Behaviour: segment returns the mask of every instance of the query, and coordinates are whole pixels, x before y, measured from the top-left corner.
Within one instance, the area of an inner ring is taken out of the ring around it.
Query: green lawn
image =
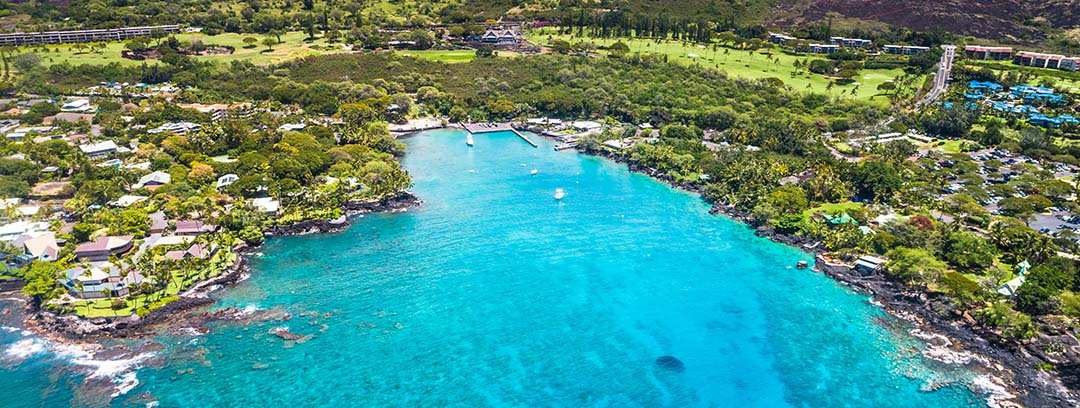
[[[808,209],[803,212],[804,217],[809,217],[815,213],[822,212],[829,214],[835,213],[852,211],[864,207],[864,203],[852,202],[844,202],[840,203],[829,203]]]
[[[233,61],[248,61],[260,65],[267,65],[312,55],[347,52],[340,44],[331,44],[322,39],[309,42],[304,41],[306,34],[299,32],[289,32],[281,36],[282,43],[274,46],[272,51],[266,51],[266,47],[260,44],[253,48],[243,48],[247,45],[242,41],[246,37],[252,37],[262,41],[263,35],[227,33],[212,36],[196,33],[176,34],[177,39],[183,42],[199,40],[208,45],[233,46],[236,51],[232,54],[194,57],[200,60],[228,62]],[[20,47],[13,53],[17,54],[32,52],[42,57],[45,65],[60,64],[66,62],[74,65],[87,64],[100,65],[116,62],[129,66],[141,65],[145,62],[122,58],[121,53],[125,44],[121,42],[111,42],[92,51],[84,44],[69,44],[27,47]],[[155,60],[149,60],[145,63],[160,63]]]
[[[946,153],[963,153],[963,148],[966,143],[974,143],[963,139],[958,139],[956,140],[950,140],[946,141],[941,145],[935,148],[931,148],[932,145],[941,142],[939,141],[933,141],[929,143],[925,143],[921,145],[922,148],[926,148],[931,149],[940,150]]]
[[[819,56],[794,56],[782,53],[778,48],[772,48],[771,56],[763,54],[771,51],[764,49],[751,53],[747,51],[731,49],[721,47],[716,52],[710,47],[686,44],[676,41],[663,41],[659,43],[653,40],[621,38],[617,39],[583,38],[566,35],[557,35],[552,31],[535,30],[527,33],[527,38],[534,43],[548,45],[552,39],[562,39],[573,44],[582,41],[592,44],[596,47],[605,47],[618,41],[628,44],[631,53],[654,54],[666,55],[669,61],[713,67],[738,77],[759,79],[772,77],[780,79],[794,90],[809,90],[825,93],[830,79],[823,76],[802,71],[796,76],[793,64],[795,60],[824,58]],[[848,95],[851,89],[858,87],[855,97],[861,100],[873,101],[888,104],[886,96],[878,95],[877,86],[902,74],[902,68],[890,70],[864,70],[854,79],[857,83],[849,85],[835,85],[829,93],[835,95]],[[606,51],[598,50],[601,54]]]
[[[405,56],[414,56],[419,58],[447,63],[458,63],[469,62],[475,58],[475,50],[408,50],[406,51],[397,51],[397,54]]]
[[[406,50],[396,51],[397,54],[405,56],[413,56],[424,59],[447,63],[462,63],[472,61],[475,57],[475,50]],[[522,56],[519,53],[507,51],[496,51],[499,58],[514,58]]]

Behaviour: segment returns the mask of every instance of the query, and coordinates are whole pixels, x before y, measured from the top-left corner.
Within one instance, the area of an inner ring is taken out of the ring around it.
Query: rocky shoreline
[[[998,390],[988,399],[992,407],[1020,407],[1073,408],[1080,405],[1080,366],[1073,364],[1060,368],[1057,374],[1035,368],[1042,362],[1061,363],[1046,355],[1041,346],[1054,339],[1038,338],[1027,344],[1018,344],[1004,340],[995,333],[977,324],[974,319],[958,310],[951,301],[943,296],[914,291],[904,285],[887,279],[879,274],[863,276],[846,266],[829,268],[820,259],[825,250],[814,239],[782,233],[766,227],[757,227],[754,234],[779,243],[790,245],[812,253],[818,258],[816,269],[843,284],[873,297],[872,302],[891,315],[912,323],[916,327],[911,334],[927,342],[926,357],[945,362],[976,361],[985,368],[990,384],[984,387]],[[650,176],[675,188],[694,193],[702,193],[702,186],[696,184],[676,183],[671,177],[656,170],[632,163],[625,156],[607,151],[589,151],[578,148],[580,153],[607,158],[627,165],[630,171]],[[747,225],[753,225],[750,214],[720,203],[714,203],[709,213],[723,215]],[[1080,360],[1080,344],[1067,351],[1074,362]]]
[[[159,332],[162,326],[176,327],[190,325],[193,320],[205,320],[209,318],[208,312],[191,314],[192,310],[213,304],[214,300],[208,296],[211,292],[234,285],[247,277],[250,272],[247,256],[254,252],[254,248],[242,246],[233,249],[240,255],[238,261],[217,276],[201,282],[179,294],[179,300],[170,302],[142,317],[136,315],[117,317],[103,317],[88,319],[72,315],[59,314],[42,309],[32,302],[27,302],[24,322],[27,329],[42,337],[58,343],[77,343],[82,346],[92,346],[92,341],[106,338],[136,338],[151,337]],[[269,236],[280,236],[338,232],[349,227],[348,217],[367,213],[401,211],[423,203],[412,192],[404,191],[393,196],[377,201],[351,201],[342,206],[345,216],[335,220],[308,220],[289,225],[271,227],[265,233]]]

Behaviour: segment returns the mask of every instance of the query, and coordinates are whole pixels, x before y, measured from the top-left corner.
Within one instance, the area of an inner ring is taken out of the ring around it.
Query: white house
[[[217,188],[220,189],[227,186],[232,184],[239,180],[239,176],[235,174],[226,174],[222,176],[217,179]]]
[[[171,175],[161,171],[155,171],[140,178],[139,182],[132,186],[135,188],[143,188],[154,189],[162,185],[169,184],[171,181]]]
[[[91,104],[89,99],[81,98],[73,99],[68,101],[61,106],[61,111],[68,112],[87,112],[92,110]]]
[[[80,150],[91,159],[104,157],[115,153],[118,151],[118,147],[112,140],[100,142],[84,144],[79,146]]]
[[[251,205],[257,209],[267,214],[275,215],[280,208],[280,202],[276,200],[271,197],[263,197],[261,198],[255,198],[251,200]]]

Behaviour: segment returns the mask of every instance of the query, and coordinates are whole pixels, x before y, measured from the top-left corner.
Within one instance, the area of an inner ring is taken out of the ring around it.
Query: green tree
[[[939,260],[929,252],[923,249],[902,247],[897,247],[885,254],[888,259],[886,266],[887,273],[892,277],[906,281],[913,284],[917,282],[925,284],[937,281],[947,269],[945,263]]]

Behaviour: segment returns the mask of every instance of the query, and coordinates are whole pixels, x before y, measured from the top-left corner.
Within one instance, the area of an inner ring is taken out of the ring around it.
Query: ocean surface
[[[111,404],[115,406],[322,407],[326,406],[421,407],[953,407],[984,406],[984,396],[972,387],[976,372],[923,358],[921,342],[907,334],[908,324],[889,317],[858,294],[814,271],[794,269],[797,260],[813,261],[809,254],[753,236],[749,227],[707,212],[708,206],[697,197],[628,171],[624,165],[571,152],[553,152],[551,142],[534,136],[541,148],[533,148],[510,132],[475,136],[475,147],[467,148],[462,131],[440,130],[409,137],[405,165],[416,181],[413,191],[426,202],[405,212],[364,216],[343,233],[270,239],[253,260],[251,279],[221,293],[215,309],[231,307],[290,313],[291,319],[249,322],[213,322],[208,334],[168,333],[152,341],[161,345],[120,361],[98,361],[22,332],[17,322],[5,321],[0,336],[0,407],[19,407]],[[682,371],[658,367],[656,359],[672,355],[685,365]],[[287,341],[269,332],[283,329],[304,338]],[[557,187],[568,193],[560,202],[552,198]],[[108,387],[88,387],[95,379]]]

